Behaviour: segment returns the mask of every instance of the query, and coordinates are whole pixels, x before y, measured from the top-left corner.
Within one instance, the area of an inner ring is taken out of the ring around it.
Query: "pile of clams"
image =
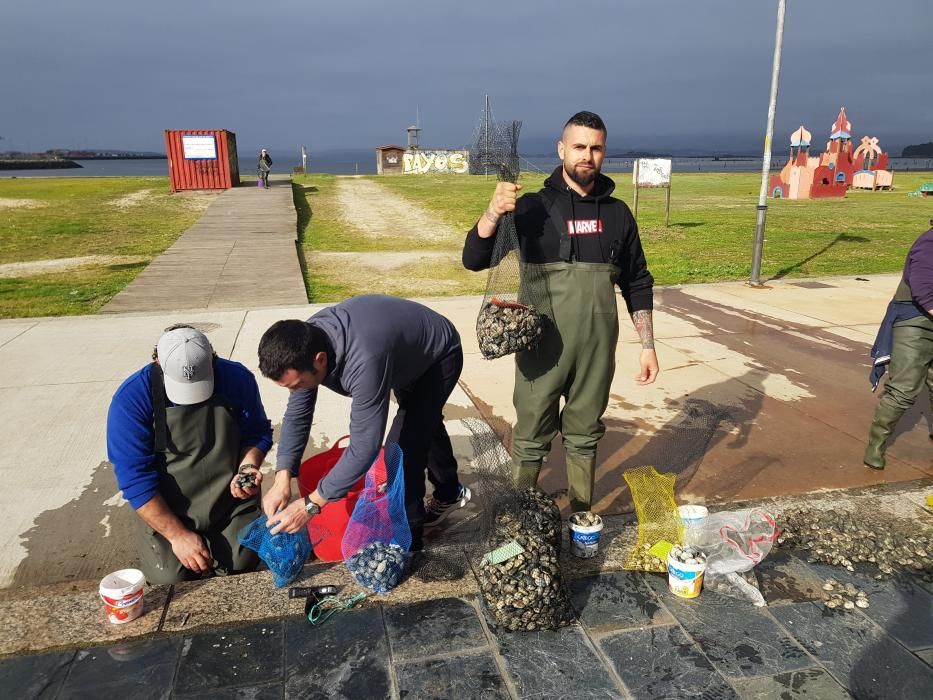
[[[563,580],[559,559],[562,532],[560,513],[554,501],[535,489],[528,489],[518,494],[517,502],[502,509],[496,517],[493,533],[488,539],[487,548],[491,552],[510,542],[518,544],[524,551],[504,561],[495,564],[485,557],[479,567],[478,576],[486,607],[494,622],[505,630],[516,631],[553,630],[570,623],[575,617]]]
[[[485,359],[494,359],[523,350],[531,349],[541,338],[544,330],[542,317],[533,307],[501,301],[493,297],[482,306],[477,322],[477,337],[480,350]]]

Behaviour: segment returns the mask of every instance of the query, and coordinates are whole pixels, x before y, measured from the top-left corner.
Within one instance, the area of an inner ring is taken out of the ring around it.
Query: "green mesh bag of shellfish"
[[[683,542],[684,526],[677,509],[674,493],[675,475],[658,473],[652,466],[643,466],[624,472],[623,476],[630,489],[638,521],[637,542],[629,553],[624,564],[624,569],[663,573],[667,571],[667,564],[649,551],[653,546],[662,540],[676,545]]]
[[[485,359],[495,359],[510,354],[534,348],[544,335],[547,310],[546,278],[540,266],[523,262],[514,213],[510,212],[499,219],[492,252],[485,294],[477,320],[476,330],[479,348]],[[519,174],[517,145],[521,122],[510,122],[503,125],[496,125],[487,139],[487,148],[483,153],[483,161],[487,167],[495,168],[499,181],[517,182]]]

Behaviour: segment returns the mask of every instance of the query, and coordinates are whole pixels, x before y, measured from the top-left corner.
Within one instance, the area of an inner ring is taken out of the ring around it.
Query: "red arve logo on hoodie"
[[[567,230],[569,235],[584,235],[602,233],[603,229],[603,223],[601,219],[589,219],[585,220],[566,220]]]

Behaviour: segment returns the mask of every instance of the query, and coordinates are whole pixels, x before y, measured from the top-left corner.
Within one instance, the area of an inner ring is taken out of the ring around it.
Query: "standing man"
[[[270,187],[269,178],[273,161],[266,148],[262,148],[257,162],[258,176],[261,181],[262,180],[264,188],[268,189]]]
[[[297,532],[326,502],[342,498],[373,464],[383,444],[392,391],[399,407],[386,441],[396,443],[402,448],[408,522],[412,532],[412,551],[423,549],[423,527],[436,525],[471,499],[470,490],[459,483],[456,460],[443,421],[443,409],[462,371],[463,355],[459,335],[450,320],[417,303],[387,296],[360,295],[319,312],[306,321],[290,320],[276,322],[264,334],[259,345],[259,366],[262,374],[291,392],[282,424],[274,483],[262,501],[272,531]],[[333,468],[304,501],[291,502],[291,478],[296,475],[307,443],[320,385],[352,399],[349,446]],[[425,504],[425,469],[435,492]]]
[[[890,373],[875,412],[863,461],[866,467],[884,469],[886,444],[901,417],[912,405],[925,385],[930,392],[931,408],[933,408],[933,227],[916,239],[906,258],[902,277],[878,334],[872,353],[874,360],[871,376],[872,386],[876,388],[889,362]]]
[[[140,517],[138,543],[141,566],[150,584],[169,584],[212,573],[231,574],[253,570],[258,562],[255,553],[239,544],[236,533],[259,515],[260,467],[272,443],[272,426],[265,414],[254,375],[241,364],[216,357],[206,336],[188,325],[169,328],[159,340],[151,363],[124,380],[111,401],[107,426],[107,447],[119,488]]]
[[[505,213],[514,211],[522,264],[545,289],[541,294],[549,297],[551,322],[538,346],[517,354],[514,402],[517,418],[513,433],[512,461],[513,481],[520,486],[534,486],[554,436],[560,431],[565,448],[570,502],[572,511],[589,510],[592,506],[597,444],[605,432],[602,416],[607,406],[619,329],[615,290],[618,284],[642,344],[636,384],[653,384],[659,372],[652,327],[653,279],[648,270],[635,220],[625,203],[612,197],[614,182],[600,173],[606,149],[607,130],[600,116],[586,111],[577,113],[567,121],[556,149],[562,164],[547,178],[541,191],[516,198],[520,185],[500,181],[486,211],[468,234],[463,249],[463,265],[476,272],[490,266],[499,220]]]

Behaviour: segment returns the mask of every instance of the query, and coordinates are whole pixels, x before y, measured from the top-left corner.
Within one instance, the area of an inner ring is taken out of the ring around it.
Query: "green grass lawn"
[[[32,178],[0,179],[0,265],[90,256],[102,256],[92,263],[65,270],[32,271],[16,278],[0,273],[0,318],[93,313],[129,283],[152,259],[170,246],[182,232],[196,221],[212,196],[201,193],[170,194],[168,178],[157,177],[116,177],[112,178]]]
[[[769,200],[761,278],[814,276],[895,272],[902,267],[906,251],[915,238],[929,227],[933,209],[930,199],[905,196],[933,177],[933,173],[896,173],[894,192],[874,192],[851,190],[843,200]],[[669,227],[664,226],[664,190],[640,190],[638,220],[649,266],[658,284],[677,284],[744,279],[749,278],[760,178],[759,174],[674,173]],[[483,212],[496,181],[479,176],[374,177],[383,186],[437,213],[440,218],[466,232]],[[632,205],[631,175],[618,173],[610,175],[618,185],[615,195]],[[520,182],[526,192],[540,190],[545,176],[523,172]]]
[[[933,178],[933,173],[896,173],[894,192],[850,191],[844,200],[770,200],[762,267],[762,279],[894,272],[901,268],[907,250],[915,238],[929,227],[933,208],[929,199],[907,197],[907,193]],[[658,284],[664,285],[749,279],[760,174],[674,173],[669,227],[664,225],[664,190],[641,190],[638,220],[649,266]],[[440,221],[462,232],[456,239],[422,246],[418,251],[448,250],[451,258],[429,265],[415,263],[399,267],[394,276],[371,272],[362,263],[357,271],[326,264],[307,264],[307,280],[311,301],[334,301],[356,293],[387,292],[408,296],[479,293],[484,289],[485,273],[469,273],[456,263],[463,237],[485,208],[497,182],[490,176],[370,176],[371,181],[434,213]],[[335,176],[313,175],[296,178],[296,202],[305,212],[298,227],[307,260],[324,251],[357,252],[364,256],[375,251],[413,252],[409,237],[371,239],[341,216],[337,195],[338,180]],[[611,175],[620,186],[615,195],[632,205],[632,190],[628,174]],[[541,188],[545,175],[523,172],[520,181],[526,193]],[[446,284],[425,293],[426,276],[442,276]]]
[[[86,256],[103,256],[94,263],[66,270],[49,270],[14,276],[0,272],[0,318],[93,313],[117,293],[198,218],[212,196],[199,193],[170,194],[167,178],[47,178],[0,179],[0,265]],[[423,242],[404,229],[396,236],[371,237],[341,213],[337,193],[339,179],[331,175],[295,176],[294,199],[298,215],[298,235],[305,258],[306,281],[311,301],[333,301],[364,292],[384,292],[407,296],[478,293],[484,289],[486,274],[466,272],[458,263],[463,237],[485,208],[496,180],[479,176],[409,176],[368,178],[431,213],[455,233]],[[932,200],[905,196],[933,177],[933,173],[897,173],[895,192],[850,192],[844,200],[791,201],[770,199],[762,278],[868,274],[900,270],[908,245],[929,226]],[[671,225],[664,227],[664,191],[642,190],[638,218],[649,265],[659,285],[746,279],[749,275],[759,181],[758,174],[673,174]],[[370,263],[386,252],[411,256],[388,268]],[[630,176],[615,173],[620,198],[631,202]],[[540,189],[544,175],[524,173],[521,180],[526,192]]]

